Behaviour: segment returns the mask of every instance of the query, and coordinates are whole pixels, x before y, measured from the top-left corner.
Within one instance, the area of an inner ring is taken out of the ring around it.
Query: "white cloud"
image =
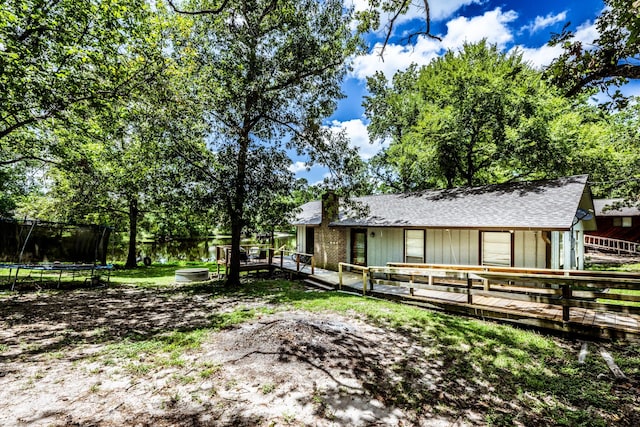
[[[512,31],[507,25],[518,18],[518,14],[514,11],[509,11],[503,12],[501,8],[497,8],[492,11],[487,11],[483,15],[471,18],[461,17],[452,20],[447,23],[447,34],[443,39],[443,44],[447,49],[454,50],[458,50],[465,42],[472,43],[485,39],[490,43],[495,44],[502,49],[507,43],[512,41],[514,37]]]
[[[591,44],[595,39],[599,37],[598,31],[594,23],[586,22],[578,27],[575,34],[574,39],[582,42],[586,44]]]
[[[289,171],[295,174],[299,173],[297,172],[307,171],[308,168],[305,162],[301,161],[297,161],[288,167]]]
[[[411,64],[426,65],[441,54],[445,49],[459,50],[465,42],[473,43],[485,39],[490,43],[496,44],[501,48],[513,40],[513,34],[507,25],[518,17],[517,13],[513,11],[504,12],[499,8],[492,11],[486,11],[483,15],[471,18],[459,17],[447,22],[447,34],[442,37],[442,42],[421,36],[418,37],[415,45],[408,45],[388,44],[384,52],[384,61],[379,55],[382,43],[377,43],[368,55],[356,57],[353,62],[353,75],[357,78],[363,80],[372,75],[377,71],[382,71],[390,79],[399,70],[404,70]]]
[[[482,4],[484,0],[429,0],[430,12],[432,19],[437,20],[441,20],[446,19],[450,17],[458,10],[463,6],[467,6],[473,4]]]
[[[335,120],[329,125],[334,132],[344,131],[349,141],[351,146],[359,148],[360,155],[365,160],[369,159],[379,152],[383,148],[389,144],[385,142],[379,143],[370,143],[368,134],[367,127],[361,119],[355,119],[343,122]]]
[[[540,16],[537,16],[534,21],[527,25],[522,28],[522,31],[528,31],[531,35],[541,30],[557,23],[565,21],[567,13],[564,11],[555,15],[551,14],[551,13],[544,17]]]
[[[528,48],[521,46],[513,47],[510,52],[512,52],[517,48],[522,54],[524,60],[536,68],[541,69],[548,65],[557,57],[562,53],[562,48],[559,46],[552,46],[544,45],[537,48]]]
[[[442,49],[440,42],[420,36],[414,46],[406,45],[388,44],[385,49],[383,58],[379,54],[382,47],[382,43],[376,43],[370,54],[356,57],[353,62],[353,70],[352,74],[357,78],[363,80],[372,75],[377,71],[382,71],[389,80],[398,70],[403,70],[413,63],[420,65],[426,65],[439,55]]]

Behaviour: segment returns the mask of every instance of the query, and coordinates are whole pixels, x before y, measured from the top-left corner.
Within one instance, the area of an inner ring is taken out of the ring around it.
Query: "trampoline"
[[[106,272],[107,276],[107,285],[110,281],[110,277],[113,266],[110,264],[103,265],[85,264],[77,264],[55,263],[51,264],[0,264],[0,269],[9,269],[8,279],[11,284],[11,290],[14,291],[18,281],[20,270],[36,271],[40,271],[39,283],[44,283],[44,273],[49,272],[58,273],[57,286],[59,289],[63,273],[71,273],[74,278],[77,273],[89,273],[85,280],[85,284],[89,279],[92,285]]]

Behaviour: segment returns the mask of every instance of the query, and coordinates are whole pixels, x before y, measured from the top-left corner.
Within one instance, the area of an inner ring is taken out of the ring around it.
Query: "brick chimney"
[[[327,191],[322,197],[322,221],[320,227],[315,228],[315,244],[314,253],[316,257],[316,265],[321,268],[329,269],[334,271],[338,269],[338,263],[347,261],[346,254],[347,234],[346,227],[330,227],[329,224],[339,219],[339,197],[332,191]]]
[[[325,227],[330,223],[338,220],[339,214],[339,198],[334,191],[329,190],[322,195],[322,223]]]

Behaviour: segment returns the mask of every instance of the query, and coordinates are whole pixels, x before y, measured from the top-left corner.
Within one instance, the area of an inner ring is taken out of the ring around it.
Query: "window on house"
[[[425,230],[405,230],[405,262],[410,263],[424,263],[425,257]]]
[[[614,227],[621,227],[622,225],[622,218],[618,217],[614,217],[612,222]]]
[[[506,266],[508,267],[512,265],[511,234],[510,232],[482,232],[482,265],[493,266]]]
[[[622,220],[622,227],[632,227],[632,218],[630,217],[623,217]]]

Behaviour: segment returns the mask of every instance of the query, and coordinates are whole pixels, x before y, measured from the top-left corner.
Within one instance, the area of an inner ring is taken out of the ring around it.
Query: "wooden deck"
[[[361,271],[343,271],[342,276],[342,290],[404,302],[447,312],[463,314],[485,319],[490,319],[527,326],[546,329],[569,335],[578,335],[609,339],[617,338],[628,339],[640,339],[640,316],[638,307],[631,307],[626,313],[624,307],[617,308],[618,312],[573,306],[565,307],[558,302],[554,304],[534,301],[535,297],[526,297],[521,300],[516,299],[520,294],[509,294],[523,289],[509,286],[492,286],[492,292],[486,292],[482,285],[474,285],[469,287],[451,288],[451,280],[435,281],[430,287],[437,288],[440,284],[445,290],[411,288],[406,285],[400,286],[377,284],[367,276],[363,276]],[[307,265],[298,272],[294,262],[285,258],[282,263],[282,269],[305,278],[310,281],[338,290],[340,279],[338,272],[316,268],[313,275]],[[277,269],[281,267],[280,258],[274,258],[273,264]],[[557,290],[548,290],[550,294],[561,292]],[[492,294],[507,296],[499,297]],[[565,320],[570,313],[569,320]]]

